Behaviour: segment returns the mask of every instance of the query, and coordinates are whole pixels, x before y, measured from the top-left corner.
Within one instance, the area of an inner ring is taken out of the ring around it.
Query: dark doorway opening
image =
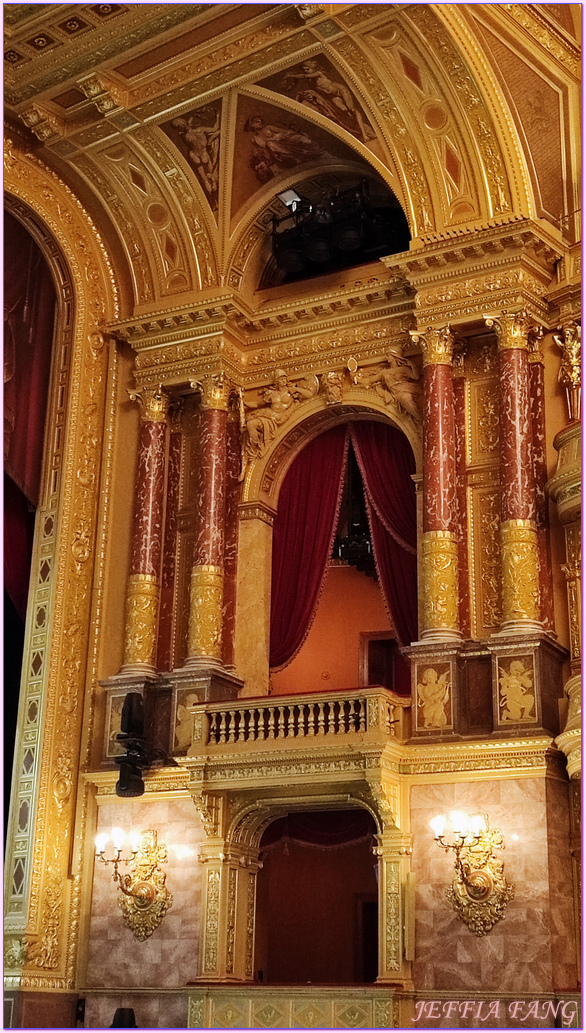
[[[374,982],[378,973],[378,914],[375,858],[372,852],[375,823],[368,812],[361,810],[292,813],[273,822],[266,831],[261,842],[262,868],[259,873],[257,887],[256,970],[268,984],[350,984]]]

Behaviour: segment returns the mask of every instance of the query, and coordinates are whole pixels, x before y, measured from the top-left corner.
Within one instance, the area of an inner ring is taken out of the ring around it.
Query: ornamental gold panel
[[[192,568],[188,638],[188,658],[203,657],[220,661],[222,657],[223,589],[224,577],[222,568],[207,564],[197,564]]]
[[[500,491],[497,483],[486,485],[474,485],[470,487],[470,507],[472,522],[471,547],[471,564],[472,570],[471,587],[474,621],[474,634],[478,637],[485,637],[500,627],[502,616],[500,542]]]
[[[158,577],[146,574],[129,575],[127,587],[126,612],[123,667],[127,668],[136,664],[153,667],[155,661],[157,617],[160,587]]]
[[[443,531],[429,531],[422,535],[422,636],[427,632],[446,632],[457,633],[459,625],[458,606],[458,549],[456,536],[453,532]]]
[[[502,623],[521,621],[529,621],[538,622],[540,618],[539,561],[536,529],[534,523],[528,520],[510,520],[501,522],[502,607]]]

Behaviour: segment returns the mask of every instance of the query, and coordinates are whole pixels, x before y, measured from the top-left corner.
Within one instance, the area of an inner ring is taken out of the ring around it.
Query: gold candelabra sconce
[[[104,864],[113,866],[113,881],[117,882],[122,895],[118,900],[125,923],[131,930],[136,938],[142,941],[148,938],[161,923],[168,909],[172,906],[173,898],[165,884],[166,876],[160,865],[167,862],[167,848],[165,844],[158,845],[156,831],[132,832],[127,836],[121,828],[113,828],[111,833],[99,833],[95,839],[97,858]],[[106,846],[111,838],[114,848],[114,858],[105,857]],[[122,852],[127,837],[130,844],[130,857],[122,857]],[[130,870],[127,874],[120,871],[120,865],[128,866]]]
[[[437,845],[445,850],[454,852],[456,874],[447,895],[461,919],[476,935],[486,935],[497,921],[504,918],[507,904],[514,894],[514,887],[506,882],[504,875],[504,863],[495,853],[495,849],[505,849],[504,836],[500,828],[490,829],[487,815],[481,814],[466,815],[455,811],[450,815],[452,828],[452,841],[448,842],[444,835],[447,823],[443,815],[434,818],[431,822]]]

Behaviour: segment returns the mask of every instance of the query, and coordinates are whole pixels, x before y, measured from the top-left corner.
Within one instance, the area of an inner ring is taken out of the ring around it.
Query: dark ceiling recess
[[[397,198],[382,182],[372,184],[364,178],[347,185],[323,186],[319,191],[313,190],[311,197],[304,193],[302,186],[279,195],[288,211],[281,216],[273,215],[272,238],[272,259],[265,270],[260,287],[264,288],[314,277],[360,265],[384,256],[407,250],[411,239],[407,220]]]

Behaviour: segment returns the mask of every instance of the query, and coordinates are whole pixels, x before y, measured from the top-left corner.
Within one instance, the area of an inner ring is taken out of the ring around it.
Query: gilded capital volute
[[[423,365],[439,364],[452,365],[454,342],[454,335],[450,325],[442,328],[427,328],[424,333],[410,331],[410,335],[414,343],[421,345],[423,353]]]
[[[223,373],[220,373],[204,377],[200,380],[191,382],[191,386],[201,392],[201,402],[202,408],[207,409],[228,410],[229,397],[233,386]]]
[[[529,333],[533,328],[527,317],[525,310],[514,313],[503,313],[498,317],[484,317],[487,328],[495,330],[499,350],[520,349],[527,350]]]
[[[162,422],[166,421],[169,410],[170,399],[167,391],[161,385],[156,389],[152,389],[146,388],[139,391],[129,391],[129,396],[131,401],[138,401],[140,409],[140,420],[146,422]]]

